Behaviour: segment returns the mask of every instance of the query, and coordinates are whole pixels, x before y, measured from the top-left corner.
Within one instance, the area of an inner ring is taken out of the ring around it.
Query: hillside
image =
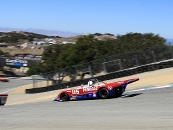
[[[72,42],[76,42],[78,38],[82,37],[86,35],[93,35],[96,39],[101,40],[112,39],[116,39],[116,37],[114,35],[110,34],[106,33],[108,34],[102,34],[98,33],[92,34],[76,35],[78,36],[64,38],[59,36],[49,36],[41,34],[38,34],[30,32],[14,31],[10,32],[0,32],[0,43],[6,43],[10,45],[22,44],[26,42],[31,43],[34,41],[43,40],[47,38],[53,39],[58,43],[62,43],[63,41]]]
[[[34,33],[30,32],[24,32],[18,31],[20,32],[14,31],[12,32],[0,32],[0,41],[1,45],[4,44],[8,46],[9,47],[0,47],[0,48],[3,52],[7,52],[13,55],[20,53],[20,54],[27,53],[38,55],[41,55],[46,47],[50,45],[51,44],[46,44],[38,45],[32,44],[35,42],[39,42],[41,41],[46,43],[51,41],[55,42],[52,44],[58,44],[75,43],[78,39],[78,38],[82,37],[86,35],[93,35],[94,37],[95,38],[99,40],[116,39],[116,38],[114,35],[110,34],[103,34],[97,33],[93,34],[77,35],[79,36],[69,37],[65,38],[57,36],[50,36],[39,34]],[[26,42],[27,44],[27,45],[25,44]],[[23,47],[24,46],[26,47]]]
[[[62,38],[58,36],[50,36],[39,34],[34,33],[30,32],[14,31],[11,32],[0,32],[0,43],[7,43],[9,45],[13,45],[22,44],[26,42],[30,42],[29,43],[34,41],[36,39],[53,38]]]

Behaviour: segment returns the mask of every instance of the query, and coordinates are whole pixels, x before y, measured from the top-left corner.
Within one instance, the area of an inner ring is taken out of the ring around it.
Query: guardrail
[[[107,74],[95,77],[96,78],[103,81],[106,80],[108,80],[132,75],[145,72],[150,71],[166,68],[173,67],[173,59],[168,59],[170,60],[160,61],[162,62],[157,62],[149,64],[139,66],[135,67],[122,70],[116,71],[117,72],[112,72]],[[35,88],[30,89],[26,89],[26,93],[29,94],[45,92],[50,91],[61,89],[67,88],[68,85],[69,89],[71,87],[80,86],[81,84],[86,85],[89,79],[89,78],[85,79],[77,80],[76,81],[64,83],[54,85],[50,85],[45,87]]]

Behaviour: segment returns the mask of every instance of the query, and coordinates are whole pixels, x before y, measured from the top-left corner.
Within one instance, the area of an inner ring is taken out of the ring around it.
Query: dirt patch
[[[1,71],[0,70],[0,75],[4,75],[2,76],[6,75]]]

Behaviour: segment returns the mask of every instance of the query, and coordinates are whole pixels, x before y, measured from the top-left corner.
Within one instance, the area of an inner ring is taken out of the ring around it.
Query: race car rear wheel
[[[101,99],[105,99],[109,98],[109,91],[105,88],[101,88],[99,91],[99,96]]]
[[[69,99],[69,97],[67,93],[62,93],[60,96],[60,100],[63,101],[68,101]]]

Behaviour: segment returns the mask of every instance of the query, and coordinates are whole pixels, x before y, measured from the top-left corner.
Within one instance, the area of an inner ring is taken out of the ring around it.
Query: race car
[[[6,105],[4,104],[6,103],[8,96],[8,94],[0,94],[0,106]]]
[[[0,81],[4,82],[8,82],[10,80],[7,78],[0,78]]]
[[[81,87],[75,88],[68,88],[64,90],[61,91],[54,100],[55,101],[69,101],[76,100],[93,99],[106,99],[110,98],[119,97],[122,95],[125,90],[127,85],[131,83],[139,80],[139,78],[134,78],[121,81],[114,82],[110,83],[106,83],[95,78],[93,78],[89,80],[88,85],[89,86],[85,86],[81,85]]]

